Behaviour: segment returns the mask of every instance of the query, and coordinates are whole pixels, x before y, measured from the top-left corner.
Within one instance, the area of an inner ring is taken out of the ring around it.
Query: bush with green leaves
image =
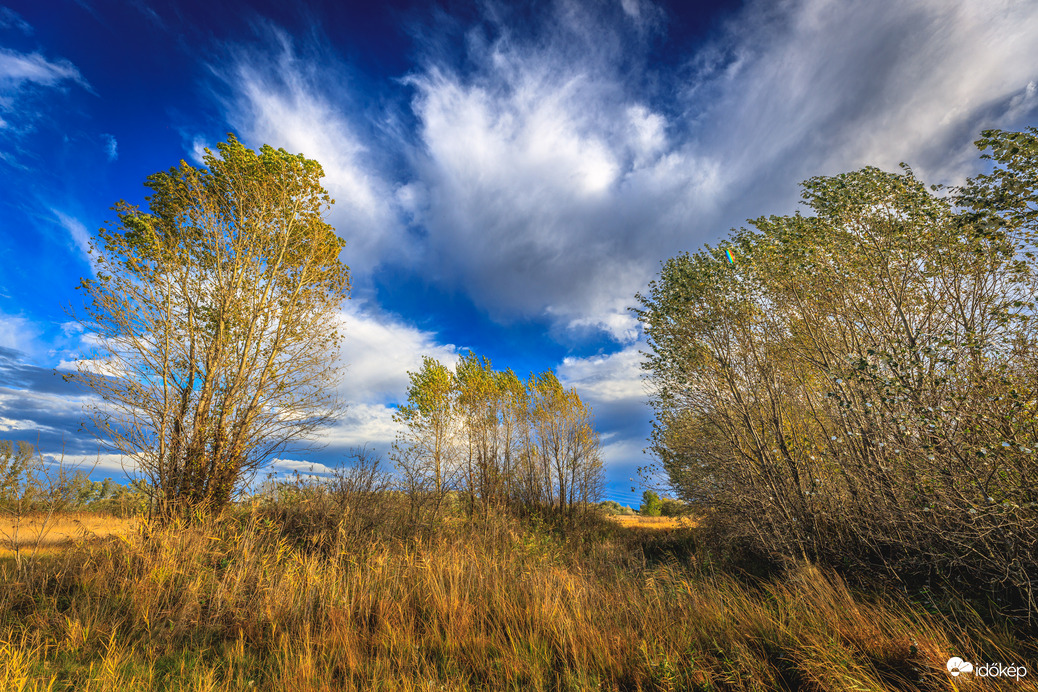
[[[615,501],[608,500],[601,502],[597,505],[601,512],[608,516],[614,516],[618,515],[623,516],[628,516],[636,514],[634,510]]]
[[[642,503],[639,509],[639,513],[643,516],[661,516],[661,501],[657,493],[651,490],[647,490],[643,492]]]
[[[689,513],[689,506],[685,503],[678,499],[672,498],[662,498],[659,502],[660,515],[667,517],[676,517],[683,516]]]
[[[1038,397],[1038,322],[1033,320],[1038,276],[1034,269],[1034,242],[1038,234],[1038,129],[1020,133],[988,131],[978,143],[994,163],[993,171],[952,190],[928,188],[906,167],[897,174],[869,168],[836,176],[812,178],[803,184],[804,213],[757,218],[720,245],[668,260],[642,300],[639,312],[651,349],[646,365],[655,386],[653,448],[682,498],[724,519],[730,537],[789,560],[807,557],[870,574],[883,567],[902,579],[944,575],[1013,599],[1022,612],[1038,614],[1038,552]]]

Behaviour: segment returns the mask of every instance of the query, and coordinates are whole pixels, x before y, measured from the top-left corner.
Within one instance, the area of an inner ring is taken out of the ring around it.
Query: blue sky
[[[268,143],[321,161],[336,204],[329,218],[347,244],[344,256],[354,275],[353,299],[343,308],[348,336],[340,358],[349,366],[340,391],[351,406],[317,453],[285,455],[278,468],[335,463],[348,447],[367,443],[384,452],[396,433],[390,415],[424,353],[449,361],[468,348],[522,374],[552,367],[593,404],[602,436],[610,499],[637,501],[628,480],[642,463],[651,417],[639,366],[642,334],[628,309],[665,258],[718,239],[747,218],[796,209],[799,180],[874,165],[890,170],[905,160],[928,182],[953,184],[980,169],[972,142],[983,128],[1033,126],[1038,105],[1038,5],[1028,2],[917,0],[656,3],[645,0],[408,3],[158,2],[150,0],[39,0],[0,4],[0,438],[38,440],[46,453],[97,458],[97,443],[78,429],[89,397],[56,376],[90,351],[90,336],[78,331],[65,310],[77,308],[76,282],[91,271],[84,248],[118,199],[143,203],[143,178],[182,159],[198,163],[201,150],[233,132],[253,148]],[[118,474],[120,460],[102,452],[95,476]]]

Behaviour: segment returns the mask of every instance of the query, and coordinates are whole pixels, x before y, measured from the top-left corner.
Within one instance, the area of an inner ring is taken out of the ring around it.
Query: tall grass
[[[836,577],[806,565],[777,581],[749,585],[682,559],[694,539],[694,529],[669,532],[637,531],[595,522],[563,531],[539,521],[497,517],[487,522],[445,521],[431,530],[363,537],[337,527],[337,534],[316,542],[256,513],[81,543],[16,577],[7,566],[0,589],[0,690],[465,690],[726,690],[809,689],[813,690],[958,689],[943,667],[952,654],[975,661],[1038,662],[1035,651],[1006,633],[986,628],[969,612],[954,622],[928,613],[893,595],[880,601],[856,596]],[[969,689],[997,689],[992,680],[971,681]],[[1025,678],[1012,689],[1036,689]]]

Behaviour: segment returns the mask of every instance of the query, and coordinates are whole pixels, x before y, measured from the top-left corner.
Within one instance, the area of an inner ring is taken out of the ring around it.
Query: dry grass
[[[128,535],[135,530],[138,523],[135,519],[118,518],[110,515],[87,512],[76,512],[55,515],[49,518],[44,515],[32,515],[22,518],[18,530],[18,546],[26,550],[39,543],[41,553],[53,555],[60,549],[84,540],[89,540],[118,535]],[[15,534],[15,520],[8,516],[2,516],[0,520],[0,558],[13,556],[12,541]]]
[[[877,603],[853,595],[839,579],[807,566],[779,582],[752,587],[676,560],[691,533],[627,531],[610,524],[564,532],[503,518],[489,523],[443,527],[433,533],[377,539],[343,535],[326,550],[314,550],[256,517],[243,521],[133,533],[118,539],[86,540],[40,563],[18,580],[0,574],[0,690],[434,690],[956,690],[943,665],[952,654],[979,660],[1034,661],[1034,653],[1007,634],[985,629],[973,617],[955,624],[927,614],[892,595]],[[653,563],[645,556],[670,548],[673,557]],[[989,681],[975,680],[969,690],[999,689]],[[1026,679],[1011,689],[1035,690]]]
[[[699,524],[694,518],[686,516],[678,517],[668,517],[658,516],[658,517],[635,515],[612,515],[608,518],[625,527],[630,528],[665,529],[694,528]]]

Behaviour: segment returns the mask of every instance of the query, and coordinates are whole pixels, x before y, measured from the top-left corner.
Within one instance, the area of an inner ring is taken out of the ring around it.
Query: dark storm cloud
[[[63,373],[51,368],[40,367],[25,361],[25,355],[17,351],[0,346],[0,386],[35,392],[41,394],[49,394],[76,397],[82,396],[87,393],[79,383],[65,381],[62,377]]]
[[[81,455],[96,451],[98,445],[81,429],[87,418],[83,407],[92,398],[81,385],[63,380],[62,373],[26,362],[21,353],[12,349],[0,347],[0,438],[33,442],[46,454],[59,454],[63,451],[68,454]]]

